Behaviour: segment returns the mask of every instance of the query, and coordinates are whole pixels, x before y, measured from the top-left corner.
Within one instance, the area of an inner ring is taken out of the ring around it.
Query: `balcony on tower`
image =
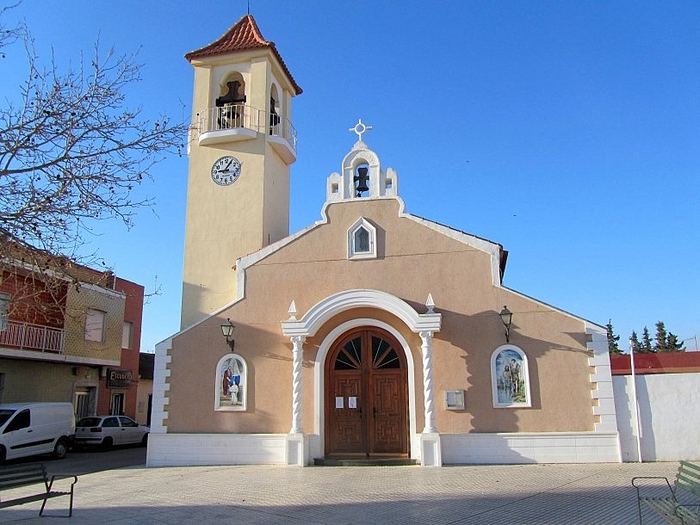
[[[209,108],[197,114],[196,131],[199,146],[217,145],[223,143],[253,140],[264,134],[273,148],[288,165],[296,161],[297,134],[296,130],[288,119],[276,113],[273,105],[269,113],[263,109],[256,108],[250,105],[239,103],[234,103]]]

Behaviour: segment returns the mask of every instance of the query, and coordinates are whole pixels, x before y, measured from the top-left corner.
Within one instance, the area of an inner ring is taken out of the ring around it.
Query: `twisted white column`
[[[432,353],[432,345],[433,331],[419,331],[422,342],[421,349],[422,349],[423,371],[424,401],[424,413],[425,425],[423,433],[438,433],[435,424],[434,399],[433,370]]]
[[[293,336],[291,339],[293,346],[293,381],[292,404],[292,426],[290,432],[291,434],[302,433],[302,373],[303,351],[303,344],[306,338],[302,336]]]

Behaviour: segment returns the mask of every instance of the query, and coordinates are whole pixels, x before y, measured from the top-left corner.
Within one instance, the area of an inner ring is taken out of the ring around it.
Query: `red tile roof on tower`
[[[233,52],[264,48],[270,49],[279,62],[293,86],[296,95],[302,94],[302,89],[297,85],[284,61],[277,50],[274,42],[265,40],[252,16],[253,15],[245,15],[228,30],[224,35],[214,42],[197,50],[188,53],[184,55],[187,60],[191,62],[196,59],[219,55]]]

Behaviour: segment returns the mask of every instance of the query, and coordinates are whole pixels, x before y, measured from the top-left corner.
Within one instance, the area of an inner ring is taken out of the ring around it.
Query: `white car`
[[[104,448],[109,448],[114,445],[139,444],[146,445],[150,428],[140,424],[126,416],[109,415],[111,416],[95,416],[82,418],[76,425],[75,445],[98,445]]]

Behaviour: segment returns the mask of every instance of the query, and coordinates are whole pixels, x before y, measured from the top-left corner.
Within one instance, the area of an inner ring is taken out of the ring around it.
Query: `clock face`
[[[235,182],[240,175],[241,171],[241,163],[234,156],[225,156],[218,159],[212,166],[211,175],[214,182],[219,185],[226,186]]]

